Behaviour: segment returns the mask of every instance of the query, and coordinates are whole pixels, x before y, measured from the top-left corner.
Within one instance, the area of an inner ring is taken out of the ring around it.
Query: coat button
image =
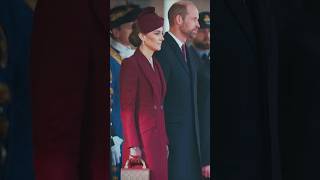
[[[163,110],[163,105],[162,106],[161,104],[160,109]]]
[[[157,106],[155,104],[154,107],[155,111],[157,108]]]

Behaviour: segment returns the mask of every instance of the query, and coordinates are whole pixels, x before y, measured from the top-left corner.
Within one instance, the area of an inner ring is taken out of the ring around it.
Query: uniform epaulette
[[[120,65],[122,61],[123,60],[119,54],[112,48],[110,48],[110,54]]]

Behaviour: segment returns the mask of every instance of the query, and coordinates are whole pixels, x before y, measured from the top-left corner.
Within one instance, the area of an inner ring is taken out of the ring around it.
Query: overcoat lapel
[[[197,144],[199,156],[201,159],[201,156],[200,151],[201,153],[200,146],[201,148],[200,133],[199,120],[197,114],[198,114],[197,101],[197,64],[197,59],[192,59],[191,53],[188,48],[186,48],[189,67],[190,69],[190,74],[192,82],[192,87],[194,106],[195,106],[194,111],[194,116],[195,122],[194,120],[196,136],[197,140]]]
[[[159,69],[158,70],[159,76],[160,74],[161,88],[161,99],[164,99],[166,90],[166,81],[165,81],[163,72],[160,65],[158,61],[154,58],[154,62],[155,68]]]
[[[137,49],[135,53],[136,55],[137,53],[137,61],[139,66],[143,73],[145,77],[148,81],[152,88],[153,96],[157,96],[156,89],[157,88],[154,82],[155,82],[156,78],[155,80],[154,76],[155,78],[154,73],[155,73],[152,68],[146,57],[141,53],[139,49]]]
[[[186,73],[190,73],[189,72],[188,68],[187,63],[186,64],[182,53],[180,48],[176,42],[171,35],[167,32],[165,35],[165,39],[167,39],[168,44],[175,53],[176,56],[179,60],[180,65],[181,65],[186,72]]]

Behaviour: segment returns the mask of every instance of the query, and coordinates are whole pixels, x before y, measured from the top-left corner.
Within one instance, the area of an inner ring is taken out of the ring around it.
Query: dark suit
[[[200,148],[201,156],[201,166],[209,165],[210,163],[210,127],[211,129],[210,123],[211,125],[210,106],[211,89],[210,86],[210,69],[211,63],[208,57],[204,58],[200,57],[195,48],[191,45],[189,48],[189,52],[190,58],[193,61],[197,61],[198,66],[197,69],[197,89],[198,111],[198,115],[200,131],[200,140],[201,144]]]
[[[160,51],[156,53],[156,56],[159,61],[164,73],[167,85],[167,92],[164,105],[166,126],[169,140],[169,149],[170,153],[169,158],[169,179],[172,180],[180,179],[189,180],[194,180],[199,179],[201,174],[199,153],[200,147],[199,125],[197,115],[197,99],[196,82],[197,78],[195,61],[188,59],[188,63],[185,62],[180,48],[171,35],[166,33],[164,37],[164,40]]]
[[[213,3],[215,15],[214,39],[213,44],[214,50],[215,64],[213,68],[213,100],[214,108],[213,115],[214,123],[213,135],[214,141],[213,163],[214,177],[219,180],[280,180],[280,172],[278,132],[278,124],[277,77],[277,49],[275,29],[270,2],[268,1],[260,1],[218,0]]]
[[[107,135],[109,133],[106,104],[108,96],[106,87],[107,81],[107,57],[105,53],[108,49],[106,40],[107,2],[103,0],[73,0],[69,1],[57,0],[43,0],[38,2],[34,18],[31,54],[31,65],[32,109],[34,156],[36,180],[100,180],[107,179],[107,166],[109,162],[108,145],[109,139]]]

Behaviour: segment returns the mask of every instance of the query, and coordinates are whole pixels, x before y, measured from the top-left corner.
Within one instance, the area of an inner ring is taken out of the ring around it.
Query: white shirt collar
[[[110,37],[110,44],[113,48],[117,50],[122,58],[127,58],[134,54],[135,49],[133,49],[129,46],[126,46]]]
[[[184,43],[179,40],[172,32],[168,31],[168,32],[174,39],[180,48],[181,50],[181,48]]]
[[[201,50],[197,48],[192,44],[189,46],[193,46],[193,48],[199,56],[200,57],[202,57],[204,54],[208,56],[210,55],[210,49],[205,50]]]

